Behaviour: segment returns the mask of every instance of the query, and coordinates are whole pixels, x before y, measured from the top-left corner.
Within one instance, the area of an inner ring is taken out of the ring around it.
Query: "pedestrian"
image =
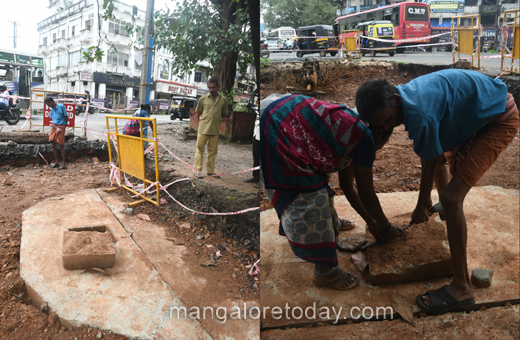
[[[435,166],[439,158],[446,156],[452,177],[440,195],[440,200],[445,212],[449,244],[454,274],[450,284],[417,297],[417,302],[421,309],[434,314],[446,313],[455,310],[468,309],[475,304],[474,293],[468,272],[466,246],[467,242],[467,228],[463,209],[465,196],[496,160],[501,152],[506,149],[517,133],[519,124],[518,111],[512,95],[508,93],[507,86],[499,79],[494,79],[474,71],[453,69],[436,72],[419,77],[404,85],[394,86],[384,79],[368,81],[360,86],[356,95],[356,106],[362,118],[372,124],[383,125],[387,130],[403,123],[413,143],[414,150],[421,158],[422,170],[419,196],[415,209],[412,214],[412,222],[419,223],[429,221],[428,208],[431,204],[430,194],[432,189]]]
[[[142,138],[147,140],[148,136],[148,125],[153,133],[153,122],[149,121],[129,120],[125,125],[123,129],[123,134],[137,137],[141,137],[141,126],[143,127],[143,131]],[[132,116],[135,117],[149,118],[151,111],[151,106],[148,104],[142,104],[140,107]],[[149,143],[143,139],[143,150],[146,151]]]
[[[44,103],[51,108],[50,114],[51,122],[51,131],[49,137],[49,142],[52,143],[55,162],[50,165],[51,168],[58,168],[58,170],[67,169],[66,164],[66,159],[64,146],[65,140],[65,134],[68,118],[66,110],[64,104],[56,103],[52,97],[45,97]],[[57,144],[61,145],[60,146],[62,159],[62,163],[63,164],[59,165],[57,150]]]
[[[333,203],[334,193],[328,184],[328,174],[338,172],[341,188],[354,208],[364,219],[373,235],[379,240],[389,240],[398,236],[398,228],[390,223],[383,212],[373,187],[372,167],[376,150],[371,131],[359,118],[356,112],[343,105],[335,105],[302,95],[292,95],[288,94],[271,102],[262,113],[260,124],[260,152],[262,185],[277,213],[280,220],[279,231],[280,235],[286,236],[295,255],[315,265],[311,280],[315,285],[322,286],[326,285],[341,290],[351,289],[359,283],[357,276],[346,272],[338,266],[335,238],[339,233],[341,225]],[[347,195],[350,191],[351,175],[357,182],[357,200]]]
[[[204,150],[207,143],[207,155],[206,160],[207,176],[219,177],[215,172],[215,159],[218,149],[218,140],[220,125],[222,121],[222,116],[227,115],[228,107],[226,98],[221,94],[219,94],[219,87],[217,78],[211,77],[207,84],[209,93],[201,97],[195,110],[191,109],[191,114],[197,114],[199,118],[199,122],[194,167],[200,172],[194,172],[196,177],[204,177],[201,173],[203,166],[203,158]]]
[[[256,116],[254,129],[253,134],[252,150],[253,152],[253,168],[259,167],[260,163],[259,157],[260,131],[260,125],[259,127],[260,119],[260,113],[265,107],[269,104],[264,101],[260,101],[260,112],[258,108],[258,102],[254,103],[251,108],[252,112],[254,112]],[[259,188],[260,176],[260,169],[256,170],[253,170],[251,178],[245,180],[245,182],[250,183],[255,183],[255,188]],[[253,94],[252,98],[255,98],[255,95]],[[255,92],[259,90],[257,89]]]
[[[10,93],[9,92],[6,86],[1,85],[3,86],[0,86],[0,109],[3,109],[8,107],[9,105]]]

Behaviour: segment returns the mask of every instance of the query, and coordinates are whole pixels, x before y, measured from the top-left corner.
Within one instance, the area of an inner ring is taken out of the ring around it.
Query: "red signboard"
[[[74,104],[63,104],[65,107],[68,116],[67,127],[73,127],[75,124],[75,111],[76,105]],[[50,126],[51,121],[50,114],[51,108],[44,104],[44,126]]]

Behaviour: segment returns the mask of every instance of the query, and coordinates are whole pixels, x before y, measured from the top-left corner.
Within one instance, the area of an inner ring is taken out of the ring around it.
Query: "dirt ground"
[[[351,107],[355,107],[355,94],[358,87],[365,81],[378,78],[385,78],[394,85],[405,84],[415,77],[438,70],[434,67],[424,66],[407,69],[402,65],[393,63],[373,62],[329,62],[321,64],[321,69],[324,79],[319,83],[317,90],[326,93],[315,93],[309,95],[323,101],[346,104]],[[403,126],[396,127],[387,144],[377,154],[373,169],[374,186],[377,193],[415,191],[419,190],[421,172],[420,160],[413,150],[413,144]],[[480,180],[476,186],[497,186],[508,189],[519,189],[519,142],[518,134],[515,138],[494,164]],[[299,93],[303,90],[295,80],[301,67],[299,63],[295,66],[281,64],[263,68],[261,76],[262,81],[261,94],[261,100],[272,93]],[[262,338],[279,338],[273,335],[279,332],[280,338],[293,338],[291,332],[280,330],[262,332]],[[500,314],[507,313],[507,307],[495,307],[488,317],[489,327],[493,327],[496,313]],[[330,182],[337,195],[342,195],[337,174],[333,174]],[[262,211],[273,208],[262,191],[260,192]],[[507,334],[518,334],[518,321],[508,323]],[[384,334],[380,334],[375,330],[368,338],[386,338]],[[312,328],[317,335],[320,328]],[[357,328],[353,328],[354,334],[355,333]],[[340,216],[346,218],[349,216]],[[479,322],[474,320],[470,322]]]
[[[321,66],[324,77],[323,86],[317,89],[327,93],[311,95],[318,99],[333,103],[341,103],[351,107],[355,107],[355,94],[358,87],[365,81],[372,79],[385,78],[394,85],[404,84],[418,76],[435,70],[435,68],[425,67],[424,69],[400,70],[399,64],[382,62],[365,62],[344,64],[337,62],[331,62]],[[421,173],[420,158],[414,153],[412,140],[408,139],[408,134],[402,125],[395,129],[387,144],[377,153],[373,169],[375,192],[382,193],[404,191],[418,191]],[[509,189],[519,189],[519,141],[517,136],[500,156],[496,162],[478,182],[476,186],[486,186],[491,185]],[[301,87],[294,80],[299,68],[295,67],[294,71],[287,65],[279,65],[274,67],[263,69],[262,77],[261,100],[272,93],[288,93],[286,86],[292,86],[297,89]],[[336,173],[331,176],[331,186],[338,195],[342,193]],[[262,210],[272,207],[262,194],[261,206]]]
[[[89,188],[109,188],[109,162],[88,157],[69,163],[67,170],[50,169],[40,157],[41,164],[35,162],[24,167],[0,166],[0,185],[2,189],[0,200],[3,212],[0,217],[0,339],[47,339],[51,340],[90,339],[126,339],[126,337],[92,328],[72,329],[61,325],[56,315],[32,306],[20,275],[20,248],[23,211],[45,199]],[[209,280],[221,280],[241,299],[258,299],[259,294],[258,285],[259,276],[248,275],[249,269],[259,256],[259,212],[255,211],[244,214],[220,217],[193,214],[176,204],[165,194],[161,195],[169,202],[158,207],[147,203],[134,208],[134,214],[147,214],[153,223],[165,229],[167,236],[174,238],[176,243],[183,243],[190,250],[182,260],[200,271]],[[258,206],[258,189],[243,180],[252,176],[248,173],[212,178],[194,179],[173,184],[167,191],[179,201],[193,210],[208,212],[232,212]],[[244,170],[252,167],[252,145],[229,143],[220,141],[216,172],[221,174]],[[180,141],[182,125],[159,125],[159,139],[168,148],[187,163],[192,164],[196,140]],[[160,146],[159,158],[160,180],[163,185],[180,178],[191,177],[192,171],[186,166],[177,161]],[[209,248],[220,250],[223,255],[217,262],[217,267],[202,267],[200,263],[207,261]],[[128,202],[136,201],[125,189],[119,189],[113,193]],[[43,155],[48,161],[52,159],[52,155]],[[192,228],[183,228],[188,223]]]

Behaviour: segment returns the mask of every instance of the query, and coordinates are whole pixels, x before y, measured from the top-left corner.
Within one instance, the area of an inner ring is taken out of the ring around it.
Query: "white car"
[[[278,40],[274,39],[266,39],[264,43],[268,45],[268,50],[272,50],[270,51],[276,50],[280,50],[281,46],[279,44]]]

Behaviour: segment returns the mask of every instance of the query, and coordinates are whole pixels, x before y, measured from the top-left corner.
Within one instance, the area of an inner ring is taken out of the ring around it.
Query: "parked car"
[[[491,48],[491,43],[489,42],[485,42],[482,48],[482,52],[488,52]]]

